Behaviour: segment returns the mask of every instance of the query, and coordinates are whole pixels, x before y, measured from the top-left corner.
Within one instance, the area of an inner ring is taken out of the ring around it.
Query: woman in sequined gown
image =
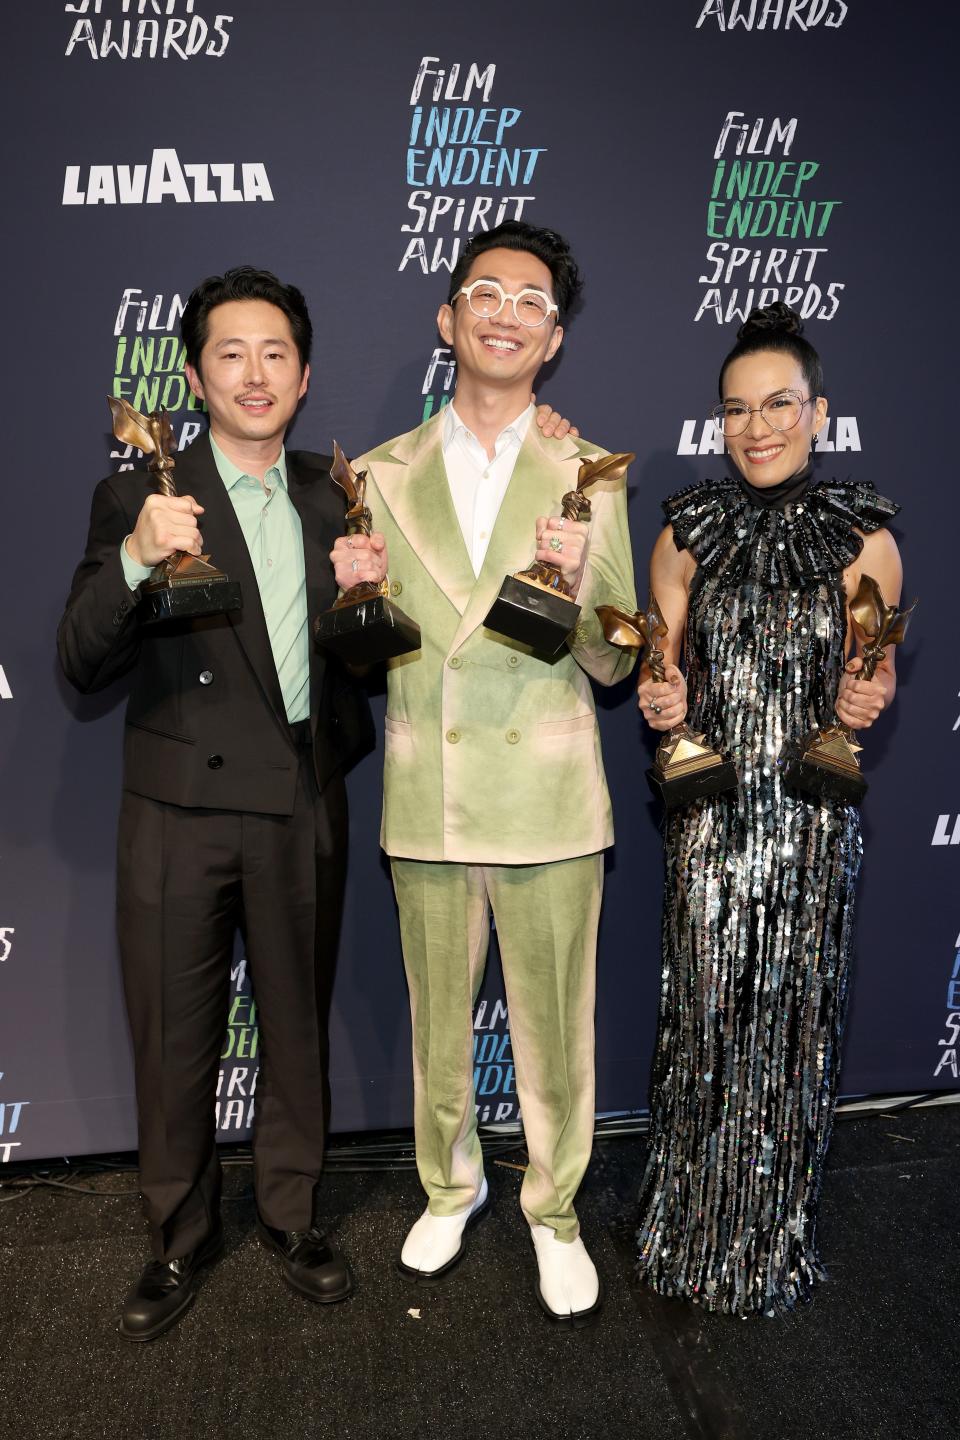
[[[896,546],[885,524],[898,510],[868,484],[815,478],[810,451],[827,414],[820,363],[795,313],[780,304],[750,315],[721,371],[722,426],[738,476],[695,486],[665,501],[666,526],[654,550],[650,580],[668,627],[666,684],[642,679],[638,696],[645,719],[662,731],[684,718],[736,763],[739,791],[696,801],[668,821],[660,1015],[651,1092],[651,1149],[640,1195],[639,1272],[657,1291],[735,1314],[775,1313],[809,1297],[811,1283],[823,1274],[814,1242],[817,1206],[832,1121],[852,943],[854,887],[862,855],[856,807],[807,799],[786,787],[776,760],[784,743],[835,717],[863,731],[891,703],[895,686],[892,649],[871,685],[856,678],[861,662],[850,655],[847,603],[864,572],[876,578],[889,604],[898,601],[902,576]],[[677,665],[684,652],[686,681]]]

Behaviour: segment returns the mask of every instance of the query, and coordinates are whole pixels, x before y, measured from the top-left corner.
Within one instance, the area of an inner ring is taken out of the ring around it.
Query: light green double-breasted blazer
[[[590,488],[592,512],[587,568],[577,599],[583,611],[572,639],[557,658],[548,661],[484,628],[483,621],[505,576],[529,565],[534,557],[536,516],[560,515],[562,495],[575,487],[581,460],[607,453],[583,440],[544,438],[535,423],[530,425],[496,521],[481,572],[475,577],[452,501],[442,453],[442,414],[353,461],[368,477],[367,502],[386,541],[393,599],[422,629],[422,650],[389,663],[381,845],[393,857],[475,864],[538,864],[596,852],[613,842],[612,815],[589,676],[609,685],[629,674],[635,656],[606,645],[593,607],[609,603],[633,613],[636,603],[624,481]]]

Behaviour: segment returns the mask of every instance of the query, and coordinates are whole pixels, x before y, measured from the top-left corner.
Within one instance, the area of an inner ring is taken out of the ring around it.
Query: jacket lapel
[[[196,440],[178,461],[175,473],[178,493],[191,493],[204,508],[200,523],[205,552],[210,554],[212,561],[232,580],[241,582],[242,608],[229,614],[227,619],[271,705],[281,722],[286,726],[286,714],[254,569],[239,521],[213,458],[208,437],[204,435]]]
[[[505,576],[526,568],[533,562],[535,547],[535,519],[540,515],[559,514],[562,495],[575,486],[579,468],[580,451],[572,440],[545,440],[533,419],[520,450],[512,476],[499,511],[484,562],[465,609],[452,648],[456,649],[481,625],[499,591]]]
[[[453,503],[442,452],[442,413],[419,429],[401,438],[391,451],[392,464],[388,461],[379,462],[374,473],[380,492],[397,525],[439,588],[462,616],[475,585],[476,580]]]

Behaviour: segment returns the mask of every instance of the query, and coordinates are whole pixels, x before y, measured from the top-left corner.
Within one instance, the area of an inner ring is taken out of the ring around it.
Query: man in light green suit
[[[628,674],[633,659],[606,644],[593,608],[601,603],[636,609],[624,483],[593,486],[589,523],[562,520],[560,500],[576,483],[581,461],[606,453],[574,436],[546,439],[532,422],[531,385],[563,339],[561,320],[580,288],[579,276],[565,240],[516,220],[474,237],[452,275],[450,297],[438,315],[439,332],[455,352],[459,374],[452,404],[419,428],[359,458],[377,533],[338,540],[332,556],[341,587],[391,574],[391,591],[422,630],[422,650],[389,663],[381,843],[391,860],[412,1009],[417,1163],[429,1204],[403,1244],[401,1269],[419,1279],[437,1279],[462,1258],[466,1225],[481,1214],[488,1201],[473,1094],[472,1009],[486,960],[491,909],[497,926],[529,1165],[520,1194],[538,1260],[537,1296],[549,1317],[570,1323],[600,1304],[599,1278],[581,1239],[573,1201],[591,1153],[594,1118],[594,975],[605,849],[614,838],[590,678],[609,685]],[[524,568],[535,558],[559,564],[583,611],[567,647],[552,661],[494,633],[483,622],[505,575]]]

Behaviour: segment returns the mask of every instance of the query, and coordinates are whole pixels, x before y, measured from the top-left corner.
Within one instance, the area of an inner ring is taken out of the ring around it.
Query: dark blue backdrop
[[[960,793],[956,777],[958,668],[949,600],[956,521],[951,315],[942,143],[954,81],[946,72],[948,6],[855,1],[618,3],[460,6],[317,5],[303,0],[235,0],[222,16],[215,0],[165,0],[142,16],[120,0],[18,6],[14,71],[3,89],[18,150],[6,167],[8,216],[23,245],[7,279],[9,436],[0,635],[0,1161],[135,1144],[131,1068],[113,932],[114,836],[119,794],[122,691],[80,700],[57,676],[53,638],[99,476],[126,460],[108,436],[106,392],[175,409],[178,432],[203,420],[182,403],[177,303],[202,276],[240,262],[266,265],[305,289],[318,334],[311,392],[295,427],[295,445],[328,450],[334,433],[350,454],[412,426],[443,398],[450,372],[432,324],[456,245],[475,226],[517,213],[567,232],[587,274],[586,303],[541,390],[599,444],[638,452],[629,499],[639,575],[659,525],[658,499],[723,465],[702,418],[713,402],[717,365],[750,304],[780,297],[802,306],[826,364],[832,419],[823,469],[869,479],[900,501],[908,590],[923,600],[902,657],[899,705],[867,741],[866,861],[860,897],[858,960],[841,1088],[851,1091],[947,1088],[957,1085]],[[660,838],[642,778],[649,752],[627,686],[599,698],[617,828],[601,932],[598,1022],[599,1105],[603,1110],[644,1108],[657,993]],[[377,845],[380,761],[372,756],[352,777],[351,881],[332,1032],[336,1129],[408,1123],[411,1114],[407,1004],[389,882]],[[254,1020],[239,953],[219,1112],[224,1135],[244,1135],[256,1065]],[[494,977],[477,1020],[478,1082],[484,1118],[516,1118],[506,1024]]]

